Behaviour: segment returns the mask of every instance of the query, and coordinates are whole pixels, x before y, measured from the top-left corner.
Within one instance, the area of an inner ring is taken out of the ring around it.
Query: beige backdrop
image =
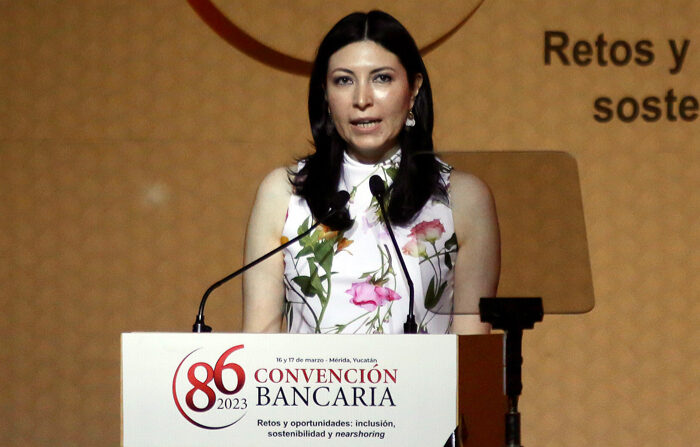
[[[266,171],[309,151],[305,102],[306,78],[274,70],[237,51],[207,27],[184,0],[63,2],[0,0],[0,298],[3,309],[0,319],[0,446],[117,445],[119,441],[119,333],[127,331],[188,331],[205,286],[241,265],[244,226],[257,182]],[[529,446],[640,446],[691,445],[700,439],[700,330],[699,277],[700,199],[699,121],[595,122],[593,103],[598,96],[663,97],[671,87],[678,96],[700,95],[700,3],[695,1],[487,0],[466,25],[426,57],[435,93],[437,146],[444,150],[566,150],[578,159],[596,296],[596,310],[583,316],[550,316],[525,337],[523,444]],[[239,11],[249,32],[279,50],[310,58],[316,43],[307,40],[350,8],[345,2],[294,1],[282,12],[280,2],[216,2],[235,19]],[[606,36],[607,40],[652,41],[655,60],[651,66],[544,65],[543,46],[545,30],[566,31],[572,41]],[[421,46],[456,24],[476,2],[451,1],[431,11],[426,2],[404,1],[396,13],[416,34]],[[220,332],[240,329],[240,284],[233,283],[212,297],[207,320]],[[682,72],[672,75],[668,39],[691,40]]]

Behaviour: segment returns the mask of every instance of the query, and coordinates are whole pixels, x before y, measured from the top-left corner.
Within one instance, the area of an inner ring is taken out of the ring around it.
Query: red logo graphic
[[[206,429],[220,429],[232,426],[242,418],[247,412],[248,404],[246,397],[232,397],[241,391],[245,384],[245,373],[241,365],[229,360],[233,353],[244,348],[244,345],[238,345],[228,349],[218,357],[213,367],[209,361],[212,356],[197,349],[188,354],[179,364],[174,374],[172,388],[175,404],[184,418],[194,425]]]

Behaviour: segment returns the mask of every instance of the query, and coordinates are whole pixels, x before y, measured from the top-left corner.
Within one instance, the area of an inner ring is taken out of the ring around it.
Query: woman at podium
[[[285,322],[288,332],[350,334],[381,333],[402,333],[409,308],[409,286],[398,256],[402,256],[415,291],[415,321],[418,333],[484,333],[491,329],[474,315],[455,315],[455,309],[476,309],[479,297],[495,296],[500,266],[500,251],[497,219],[493,199],[487,186],[473,175],[457,172],[433,155],[433,104],[429,77],[417,46],[407,30],[393,17],[381,11],[349,14],[332,27],[319,46],[311,74],[308,98],[308,111],[315,150],[292,167],[273,170],[260,184],[246,234],[246,263],[298,235],[320,220],[325,223],[268,261],[247,272],[244,278],[244,332],[277,332]],[[345,212],[328,213],[339,190],[350,193]],[[378,175],[385,195],[376,195],[370,187],[370,179]],[[390,227],[393,231],[400,254],[391,240]],[[386,219],[380,208],[380,199],[386,210]]]

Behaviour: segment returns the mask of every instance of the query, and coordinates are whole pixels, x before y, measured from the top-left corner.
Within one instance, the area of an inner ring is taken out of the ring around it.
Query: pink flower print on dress
[[[402,252],[410,256],[417,257],[423,257],[427,256],[425,243],[416,239],[415,237],[411,237],[408,241],[402,248]]]
[[[378,218],[376,213],[370,210],[365,213],[362,218],[363,230],[366,231],[375,227],[382,222]]]
[[[401,296],[391,289],[384,287],[374,285],[368,282],[356,282],[358,283],[353,283],[350,289],[345,291],[352,296],[350,302],[368,311],[374,311],[377,307],[381,307],[388,302],[401,299]]]
[[[438,240],[446,230],[438,218],[431,221],[425,221],[415,225],[410,232],[410,237],[416,238],[418,240],[432,243]]]
[[[402,297],[398,293],[391,289],[386,287],[375,286],[375,293],[379,296],[382,301],[381,305],[385,304],[386,302],[399,300]]]

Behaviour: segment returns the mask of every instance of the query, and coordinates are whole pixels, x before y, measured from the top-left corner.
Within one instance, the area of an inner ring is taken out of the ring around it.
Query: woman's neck
[[[352,150],[349,148],[345,150],[349,158],[359,163],[371,165],[378,164],[390,159],[392,157],[397,153],[399,149],[398,144],[392,148],[382,153],[378,153],[376,156],[373,154],[360,153]]]

